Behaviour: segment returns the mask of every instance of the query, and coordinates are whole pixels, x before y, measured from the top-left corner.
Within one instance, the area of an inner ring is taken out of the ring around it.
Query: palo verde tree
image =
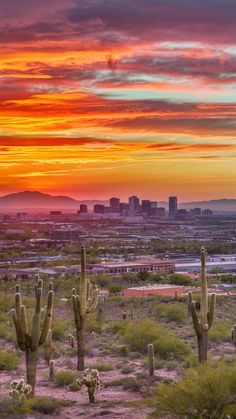
[[[28,325],[25,305],[22,305],[21,300],[20,288],[17,284],[15,291],[15,308],[11,309],[11,313],[16,331],[17,343],[20,350],[24,351],[26,355],[26,373],[27,383],[32,387],[31,396],[34,396],[36,380],[36,376],[38,353],[39,346],[40,346],[46,341],[50,328],[52,316],[53,296],[53,284],[49,283],[49,290],[47,300],[47,304],[42,329],[40,332],[41,303],[43,282],[39,279],[35,285],[35,309],[32,317],[31,328],[29,329]]]
[[[76,329],[77,347],[77,369],[83,372],[84,368],[85,342],[85,331],[87,315],[95,310],[98,302],[98,294],[99,294],[97,285],[92,285],[90,281],[86,278],[86,254],[85,247],[81,245],[81,269],[79,285],[79,293],[78,295],[75,288],[72,289],[72,300],[74,315],[75,325]]]
[[[200,316],[198,316],[195,300],[191,302],[191,313],[193,322],[193,326],[197,337],[198,345],[199,362],[201,363],[207,361],[208,345],[208,333],[213,323],[215,314],[215,306],[216,296],[213,292],[210,299],[209,310],[208,307],[208,291],[206,275],[206,251],[205,247],[201,247],[201,291],[200,312]],[[189,295],[189,299],[191,300],[191,295]]]

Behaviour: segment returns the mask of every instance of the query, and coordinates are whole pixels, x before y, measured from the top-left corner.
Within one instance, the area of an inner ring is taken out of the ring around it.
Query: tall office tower
[[[166,211],[164,207],[158,207],[157,210],[157,216],[160,217],[165,217],[165,215]]]
[[[88,211],[87,205],[85,204],[80,204],[80,208],[79,213],[87,213]]]
[[[138,212],[140,210],[139,199],[137,196],[133,196],[129,197],[129,211],[132,213]]]
[[[119,212],[120,208],[120,199],[115,197],[111,197],[109,201],[110,203],[111,212]]]
[[[169,199],[169,217],[173,217],[174,218],[176,216],[177,212],[177,197],[175,196],[170,196]]]
[[[119,211],[123,214],[129,215],[128,214],[129,208],[129,204],[127,203],[123,203],[121,202],[119,206]]]
[[[149,200],[142,200],[142,212],[148,215],[151,215],[151,201]]]
[[[104,205],[96,204],[94,206],[94,213],[98,213],[103,214],[104,212],[104,207],[105,209]]]

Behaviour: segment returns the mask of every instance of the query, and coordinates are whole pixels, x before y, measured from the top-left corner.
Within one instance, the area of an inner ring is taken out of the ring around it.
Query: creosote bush
[[[19,359],[17,355],[15,353],[7,351],[8,350],[0,350],[0,371],[7,370],[5,371],[15,370],[19,365]]]
[[[126,341],[131,351],[137,351],[142,353],[146,353],[146,349],[148,344],[152,343],[157,357],[160,357],[164,359],[174,358],[179,359],[183,359],[186,355],[190,353],[190,348],[186,344],[173,334],[165,327],[148,318],[144,318],[138,321],[127,323],[126,327],[123,333],[124,340]]]
[[[162,318],[166,320],[167,321],[171,321],[175,322],[179,324],[184,323],[187,319],[186,309],[186,305],[183,303],[174,303],[170,304],[170,303],[165,304],[163,303],[158,303],[160,304],[155,304],[152,311],[156,314],[158,318]]]
[[[178,419],[182,418],[191,419],[215,419],[226,418],[228,414],[234,414],[229,418],[234,418],[236,413],[236,367],[222,362],[216,364],[201,365],[194,369],[187,370],[184,378],[173,385],[157,385],[154,396],[147,402],[154,407],[153,418],[159,418],[169,417]]]
[[[232,326],[231,322],[227,321],[217,321],[212,327],[209,333],[209,337],[210,341],[219,342],[230,342],[231,340],[231,336],[230,334]]]
[[[65,371],[60,371],[55,373],[54,381],[58,387],[62,387],[67,386],[75,382],[75,381],[77,377],[77,373],[67,370],[63,370]]]

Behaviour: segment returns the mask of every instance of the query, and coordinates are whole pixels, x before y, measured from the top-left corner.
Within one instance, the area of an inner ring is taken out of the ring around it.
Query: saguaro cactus
[[[149,371],[149,375],[150,377],[154,376],[155,365],[154,356],[154,348],[153,344],[148,344],[147,348],[148,350],[148,361]]]
[[[216,295],[212,293],[211,297],[209,310],[208,307],[208,291],[206,275],[206,252],[205,247],[201,247],[201,295],[200,312],[200,316],[198,317],[196,306],[196,302],[192,301],[191,306],[191,313],[193,322],[193,326],[197,337],[198,342],[198,346],[199,362],[201,363],[207,361],[208,343],[208,333],[213,323],[215,314],[215,307]]]
[[[52,315],[53,297],[53,284],[50,283],[44,320],[41,332],[40,331],[40,318],[41,310],[42,288],[43,284],[40,278],[35,286],[35,309],[32,318],[31,327],[31,331],[29,331],[27,321],[26,310],[25,306],[21,304],[21,297],[19,284],[16,286],[15,301],[15,307],[11,311],[12,316],[16,332],[17,342],[18,346],[26,355],[26,371],[27,383],[32,387],[31,396],[34,396],[38,353],[38,348],[46,341],[48,333],[50,329]]]
[[[72,300],[74,315],[76,329],[77,347],[77,369],[83,372],[84,368],[85,342],[85,331],[86,321],[87,315],[95,310],[98,302],[98,288],[96,285],[92,285],[86,276],[86,254],[85,247],[81,245],[81,270],[79,288],[79,294],[77,294],[76,289],[72,289]]]
[[[50,381],[54,381],[55,375],[55,362],[54,360],[50,360],[49,365],[49,379]]]
[[[191,292],[192,291],[188,292],[188,298],[187,302],[188,306],[188,318],[192,317],[191,316],[192,308],[192,300],[193,302],[192,298],[192,294]]]
[[[72,334],[68,334],[68,337],[69,343],[72,349],[73,347],[74,349],[74,336]]]
[[[232,341],[234,344],[236,348],[236,324],[234,324],[234,325],[231,332]]]
[[[44,344],[44,358],[48,365],[49,363],[51,358],[52,346],[52,330],[51,328],[48,332],[48,334],[46,340]]]

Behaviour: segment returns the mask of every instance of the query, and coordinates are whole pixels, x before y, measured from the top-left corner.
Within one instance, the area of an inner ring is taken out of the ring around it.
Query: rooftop
[[[143,291],[150,290],[170,289],[181,288],[185,289],[187,287],[178,285],[162,284],[163,285],[157,284],[153,285],[149,284],[148,285],[135,287],[130,287],[126,289],[133,290],[139,290]]]

